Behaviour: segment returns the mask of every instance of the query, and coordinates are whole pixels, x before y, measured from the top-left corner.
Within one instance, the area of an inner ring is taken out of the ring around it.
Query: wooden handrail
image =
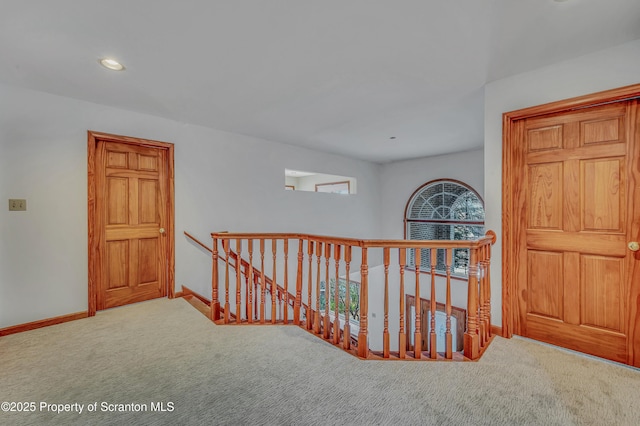
[[[212,253],[212,249],[187,232],[185,231],[184,230],[184,235],[211,253]]]
[[[285,233],[233,233],[229,232],[219,233],[211,233],[212,238],[227,239],[296,239],[320,241],[324,244],[357,246],[363,248],[423,248],[445,249],[450,248],[454,249],[459,248],[479,248],[489,243],[493,244],[496,238],[494,231],[488,231],[488,234],[476,240],[398,240],[376,239],[358,239],[295,233],[291,234]]]

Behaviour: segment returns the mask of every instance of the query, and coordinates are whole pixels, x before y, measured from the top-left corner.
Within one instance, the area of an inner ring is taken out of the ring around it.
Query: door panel
[[[116,289],[126,287],[128,282],[129,269],[129,265],[128,261],[129,257],[129,240],[115,240],[107,242],[107,255],[106,264],[110,266],[107,269],[107,290]]]
[[[585,120],[581,122],[581,147],[590,144],[595,144],[624,142],[625,138],[625,120],[623,115],[618,115],[611,118],[604,118],[593,120]]]
[[[627,248],[628,241],[635,240],[638,226],[640,187],[632,182],[640,182],[640,160],[637,147],[637,106],[635,100],[524,119],[513,129],[520,134],[520,148],[515,151],[515,164],[520,164],[516,179],[520,184],[515,193],[513,205],[520,206],[524,223],[517,228],[514,258],[518,310],[514,327],[514,333],[621,362],[635,362],[630,354],[638,345],[628,331],[637,314],[637,306],[629,310],[630,304],[640,302],[632,298],[638,291],[637,256]]]
[[[106,223],[109,225],[124,224],[128,224],[128,196],[129,190],[128,183],[128,179],[124,178],[119,178],[109,177],[107,180],[107,197],[106,201],[107,211],[107,218]]]
[[[100,275],[97,298],[97,309],[103,309],[164,296],[167,294],[167,273],[168,261],[166,235],[159,231],[167,226],[167,194],[169,186],[168,180],[166,149],[119,142],[98,140],[96,147],[96,173],[100,175],[97,182],[105,182],[104,188],[97,187],[96,215],[104,215],[104,227],[99,230],[100,238],[106,248],[106,256],[101,260]]]
[[[158,262],[158,254],[159,254],[157,238],[147,238],[139,240],[139,278],[138,282],[141,284],[157,284],[159,280],[158,268],[156,266]]]
[[[529,171],[529,227],[540,229],[562,229],[563,183],[563,165],[560,161],[555,163],[537,164],[530,166]]]
[[[563,315],[563,253],[559,252],[546,252],[529,250],[528,255],[528,287],[527,291],[529,307],[529,312],[535,314],[552,318],[562,319]]]
[[[546,151],[548,150],[562,148],[562,125],[553,125],[555,126],[535,128],[528,130],[528,148],[529,152],[538,151]]]
[[[619,332],[624,332],[623,303],[624,264],[623,259],[603,256],[584,255],[581,259],[581,267],[582,285],[581,292],[582,296],[583,324]]]
[[[581,160],[581,169],[582,231],[607,231],[619,233],[625,233],[624,225],[625,221],[624,214],[625,210],[624,199],[624,179],[625,167],[623,158],[609,158],[605,159]]]

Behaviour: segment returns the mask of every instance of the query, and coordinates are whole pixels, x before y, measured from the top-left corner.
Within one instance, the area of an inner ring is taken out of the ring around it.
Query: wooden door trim
[[[502,184],[502,237],[503,241],[502,250],[502,331],[504,337],[512,337],[517,313],[515,291],[516,280],[515,261],[513,255],[516,251],[517,238],[513,233],[518,227],[519,219],[514,204],[514,181],[520,166],[515,154],[519,143],[520,135],[516,122],[523,119],[549,114],[563,112],[636,98],[640,97],[640,84],[627,86],[536,106],[526,108],[504,113],[503,118]]]
[[[174,145],[170,143],[93,131],[89,130],[88,135],[87,157],[88,183],[88,316],[95,316],[97,305],[99,273],[97,266],[99,241],[99,230],[102,225],[97,219],[96,204],[97,187],[98,181],[96,174],[96,148],[99,140],[140,146],[157,148],[165,150],[167,155],[167,170],[168,180],[166,214],[167,263],[166,292],[169,298],[174,298],[175,282],[174,275],[175,263],[174,184]]]

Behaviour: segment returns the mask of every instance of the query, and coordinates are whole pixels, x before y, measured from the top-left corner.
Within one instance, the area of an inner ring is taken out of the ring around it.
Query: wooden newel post
[[[294,304],[294,325],[301,325],[300,317],[301,309],[302,291],[303,269],[304,247],[304,240],[299,238],[298,253],[297,275],[296,280],[296,296]]]
[[[227,324],[230,322],[230,316],[229,287],[229,267],[230,261],[229,256],[230,246],[229,248],[230,240],[228,239],[223,239],[222,242],[225,253],[225,292],[224,315],[224,323]]]
[[[405,328],[405,299],[404,280],[406,260],[406,248],[399,248],[399,271],[400,277],[399,300],[399,349],[399,358],[403,360],[406,356],[407,342]]]
[[[390,252],[390,247],[384,247],[383,251],[384,273],[384,317],[383,340],[383,358],[389,358],[390,354],[390,347],[389,324],[389,274]]]
[[[478,249],[474,247],[470,249],[470,258],[469,271],[468,290],[467,313],[468,321],[467,328],[464,337],[464,355],[470,359],[477,359],[479,355],[478,316]]]
[[[236,238],[236,264],[235,268],[236,272],[236,323],[240,323],[242,319],[241,306],[241,281],[241,263],[242,258],[241,256],[242,252],[241,247],[242,247],[240,238]]]
[[[255,280],[253,272],[253,240],[249,238],[248,242],[249,262],[247,266],[247,270],[246,274],[247,278],[248,298],[247,299],[247,317],[248,323],[253,323],[254,315],[254,295],[253,291],[254,287],[254,280]]]
[[[284,301],[283,308],[281,313],[284,324],[288,324],[289,320],[288,310],[289,308],[289,300],[288,277],[288,242],[290,241],[286,237],[283,242],[284,248],[283,247],[284,255]],[[294,301],[294,310],[295,308],[295,300],[298,300],[299,295],[298,295],[296,290],[296,298]]]
[[[367,342],[368,328],[368,266],[367,247],[363,247],[362,250],[361,275],[360,307],[360,327],[358,337],[358,356],[362,358],[367,358],[369,354],[368,341]]]
[[[484,347],[488,339],[487,329],[489,328],[487,323],[486,300],[487,295],[486,292],[486,246],[481,246],[479,252],[479,294],[479,343],[480,347]]]
[[[272,241],[272,282],[270,290],[271,292],[271,323],[275,325],[277,318],[277,306],[276,302],[277,298],[277,239],[273,238]]]
[[[491,338],[491,277],[490,273],[491,265],[491,245],[487,245],[486,252],[486,272],[485,270],[486,278],[485,284],[486,288],[486,293],[487,295],[485,301],[487,317],[487,339]]]
[[[220,312],[219,289],[218,264],[218,239],[212,235],[213,240],[212,261],[212,301],[211,305],[210,318],[212,321],[216,321],[220,319]]]
[[[264,261],[265,253],[265,242],[264,238],[260,238],[260,262],[261,266],[260,273],[260,293],[261,291],[260,300],[260,323],[263,324],[265,323],[265,316],[266,294],[265,271],[265,265]]]
[[[414,346],[414,359],[420,359],[422,355],[422,351],[421,314],[420,280],[421,258],[421,248],[416,248],[414,253],[415,275],[415,303],[414,301],[416,319],[415,317]]]
[[[492,245],[496,243],[497,237],[496,233],[492,230],[486,231],[486,236],[491,238],[491,242],[487,245],[486,250],[486,272],[485,270],[486,278],[486,293],[487,295],[485,300],[487,317],[487,339],[490,339],[491,335],[491,326],[492,322],[491,317],[491,273],[490,275],[491,267],[491,257]]]

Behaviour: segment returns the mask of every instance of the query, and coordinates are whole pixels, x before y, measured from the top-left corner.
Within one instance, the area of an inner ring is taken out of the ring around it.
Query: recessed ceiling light
[[[108,58],[104,58],[98,61],[104,67],[111,70],[117,71],[121,71],[125,69],[125,68],[122,64],[117,61],[113,59]]]

